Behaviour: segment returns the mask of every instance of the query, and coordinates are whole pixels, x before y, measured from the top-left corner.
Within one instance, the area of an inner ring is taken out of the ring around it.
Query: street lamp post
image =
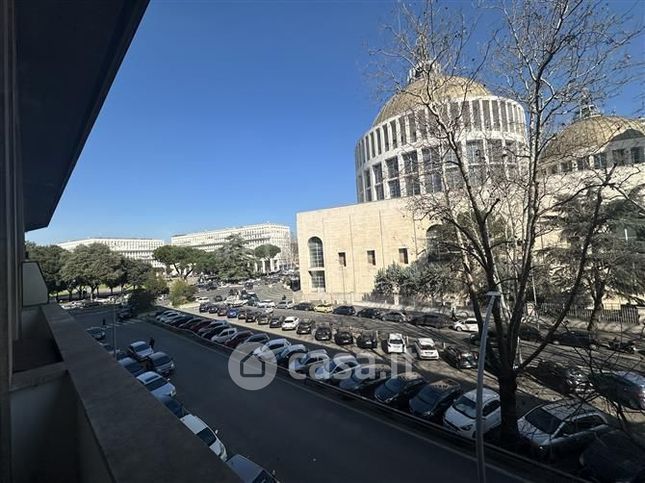
[[[496,297],[500,296],[500,292],[492,291],[485,294],[490,297],[482,327],[480,343],[480,355],[478,361],[476,396],[476,448],[478,475],[479,483],[486,483],[485,460],[484,455],[482,399],[483,399],[483,383],[486,352],[487,334],[489,325],[489,321],[495,301]]]

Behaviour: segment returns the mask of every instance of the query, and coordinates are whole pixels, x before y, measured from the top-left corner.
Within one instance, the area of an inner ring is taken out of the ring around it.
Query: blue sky
[[[152,0],[48,228],[28,233],[27,238],[41,244],[94,236],[132,236],[170,239],[171,234],[270,221],[295,226],[295,212],[355,203],[354,146],[357,139],[369,127],[381,104],[368,77],[369,46],[378,43],[382,24],[391,23],[392,1],[220,1],[170,2]],[[616,106],[629,102],[630,94]]]

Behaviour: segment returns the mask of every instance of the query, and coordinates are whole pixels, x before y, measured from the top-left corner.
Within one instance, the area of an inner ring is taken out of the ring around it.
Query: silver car
[[[130,356],[139,361],[142,361],[154,353],[154,350],[146,342],[142,341],[138,341],[131,343],[128,347],[127,352]]]
[[[137,378],[155,397],[159,398],[163,396],[169,396],[174,397],[176,394],[176,388],[168,380],[155,372],[149,371],[137,376]]]

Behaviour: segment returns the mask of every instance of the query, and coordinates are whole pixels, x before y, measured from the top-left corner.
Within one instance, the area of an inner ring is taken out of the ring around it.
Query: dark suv
[[[593,350],[597,349],[599,344],[595,335],[589,332],[580,330],[572,330],[555,334],[553,340],[553,344],[560,345],[564,345],[574,347],[578,347]]]
[[[471,369],[477,367],[477,361],[474,355],[471,351],[454,346],[447,346],[443,352],[443,358],[451,365],[459,369]]]
[[[305,319],[300,322],[297,327],[296,332],[298,334],[311,334],[313,329],[314,324],[311,320]]]
[[[576,366],[548,360],[541,360],[531,372],[533,376],[545,385],[563,394],[580,394],[585,392],[589,387],[589,381],[588,377],[580,368]]]
[[[367,331],[359,334],[356,340],[356,343],[359,348],[366,349],[376,349],[378,345],[378,339],[375,332],[371,331]]]
[[[345,305],[344,305],[336,307],[332,312],[332,313],[340,315],[345,315],[352,316],[356,314],[356,310],[353,306]]]
[[[304,302],[296,304],[291,308],[294,310],[309,311],[313,311],[313,304],[312,304],[308,302]]]
[[[590,375],[591,382],[599,394],[610,400],[635,410],[645,410],[645,376],[632,371],[618,371],[614,372],[601,372]]]
[[[439,329],[447,328],[451,326],[452,322],[449,317],[442,314],[434,313],[427,313],[415,317],[411,319],[410,324],[417,326],[427,326]]]
[[[331,340],[332,336],[332,331],[330,327],[326,326],[321,326],[316,329],[315,334],[315,339],[318,341],[327,341]]]
[[[367,308],[360,310],[356,315],[359,317],[374,319],[380,319],[382,314],[379,310],[372,308]]]
[[[354,340],[352,333],[347,329],[339,329],[334,336],[334,340],[337,345],[349,345],[353,344]]]
[[[409,409],[412,414],[426,420],[441,423],[443,415],[452,404],[463,392],[463,390],[458,382],[450,379],[443,379],[425,385],[414,398],[409,401]]]

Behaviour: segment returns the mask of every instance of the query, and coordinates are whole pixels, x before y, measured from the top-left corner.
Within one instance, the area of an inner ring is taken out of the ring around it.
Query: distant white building
[[[164,266],[153,259],[153,251],[157,248],[165,244],[164,240],[143,238],[90,238],[86,239],[78,240],[57,243],[57,245],[66,250],[72,250],[81,245],[89,245],[95,243],[106,245],[113,251],[122,255],[127,258],[139,260],[147,262],[156,268],[163,268]]]
[[[274,271],[284,268],[290,268],[293,263],[291,255],[291,235],[289,226],[269,223],[250,225],[177,235],[171,237],[171,245],[188,246],[208,251],[213,251],[225,243],[226,239],[232,235],[240,235],[247,243],[246,247],[253,249],[261,245],[270,244],[279,247],[281,251],[276,257],[268,261],[268,266],[258,267],[261,272]]]

